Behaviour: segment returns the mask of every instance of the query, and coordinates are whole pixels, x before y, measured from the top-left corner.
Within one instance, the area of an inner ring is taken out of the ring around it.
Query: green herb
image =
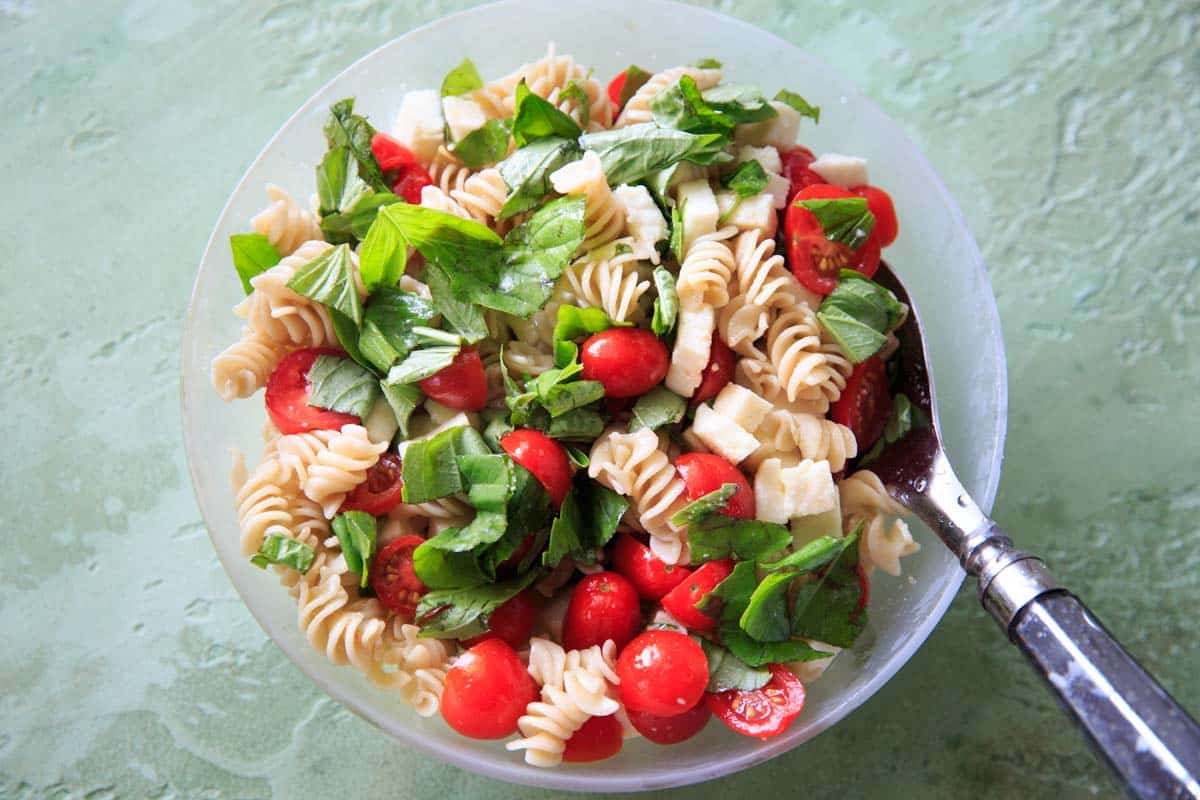
[[[693,63],[692,66],[702,69],[720,69],[723,65],[721,61],[711,57],[705,57]]]
[[[555,386],[543,395],[539,394],[539,398],[543,407],[547,410],[552,418],[556,418],[604,398],[605,393],[603,384],[597,381],[575,381],[570,383]]]
[[[535,570],[520,577],[506,582],[466,589],[431,591],[421,597],[417,607],[415,617],[422,629],[420,635],[444,638],[467,638],[486,632],[488,615],[529,586],[539,576]]]
[[[587,93],[576,79],[570,79],[560,93],[559,96],[561,100],[573,99],[577,102],[580,113],[580,123],[582,127],[586,128],[590,122],[590,99]]]
[[[718,134],[697,134],[661,127],[653,123],[643,123],[622,128],[585,134],[578,140],[583,149],[594,151],[599,155],[609,185],[634,184],[683,160],[705,165],[728,162],[733,157],[722,151],[727,138]]]
[[[721,692],[731,690],[750,691],[761,688],[771,681],[771,674],[768,669],[751,667],[724,648],[706,639],[699,639],[708,661],[709,681],[705,691],[712,692]]]
[[[500,219],[506,219],[516,214],[535,208],[552,189],[549,176],[562,166],[578,159],[582,153],[576,140],[557,137],[545,137],[516,150],[497,167],[506,184],[510,187],[510,193],[498,215]]]
[[[478,511],[470,523],[461,528],[448,528],[427,540],[420,547],[431,548],[454,553],[468,553],[483,545],[489,545],[499,540],[507,531],[507,520],[503,511]]]
[[[252,564],[262,569],[273,563],[289,567],[301,573],[308,572],[315,557],[315,550],[311,546],[281,534],[273,533],[266,535],[257,553],[250,559]]]
[[[351,271],[350,252],[348,245],[340,245],[329,250],[307,264],[299,268],[287,284],[289,288],[301,295],[324,305],[332,311],[341,314],[357,326],[362,323],[362,306]]]
[[[659,93],[651,100],[650,107],[656,123],[662,127],[695,133],[716,134],[727,138],[735,124],[732,118],[712,108],[704,99],[693,78],[685,73],[676,84]]]
[[[850,647],[867,625],[867,612],[862,603],[862,587],[858,579],[858,541],[861,531],[861,525],[846,540],[840,554],[828,567],[819,581],[800,586],[795,595],[792,620],[792,635],[817,640],[843,648]]]
[[[487,583],[489,579],[483,570],[476,555],[471,552],[456,552],[429,546],[428,540],[416,548],[413,554],[413,567],[415,573],[425,586],[435,590],[459,590]]]
[[[515,101],[512,131],[514,140],[519,148],[546,137],[558,137],[568,139],[577,139],[582,132],[578,124],[566,114],[541,97],[533,93],[522,78],[515,91]]]
[[[586,469],[590,463],[590,459],[588,453],[575,446],[569,444],[565,446],[569,459],[573,466],[579,469]]]
[[[371,150],[371,141],[375,131],[365,118],[353,113],[355,98],[347,98],[331,105],[330,115],[323,129],[330,148],[346,147],[354,156],[358,165],[358,174],[372,188],[381,192],[388,192],[390,188]]]
[[[320,224],[325,239],[332,244],[352,244],[366,237],[381,208],[394,204],[403,203],[402,199],[388,192],[367,192],[359,196],[351,207],[343,211],[323,216]]]
[[[233,263],[247,295],[254,291],[249,279],[273,267],[283,257],[264,234],[235,234],[230,237],[230,241]]]
[[[320,354],[308,370],[307,379],[312,388],[308,400],[310,406],[353,415],[365,420],[379,397],[380,390],[377,378],[369,371],[350,359]]]
[[[417,386],[410,384],[391,385],[381,381],[380,388],[397,421],[401,437],[408,438],[408,424],[411,414],[421,402],[422,395]]]
[[[562,368],[574,362],[578,355],[578,346],[571,340],[605,331],[614,325],[603,309],[591,307],[585,308],[565,304],[558,307],[553,337],[553,348],[556,366]]]
[[[547,547],[542,556],[543,565],[553,568],[564,558],[573,554],[582,555],[586,549],[583,543],[585,525],[578,493],[572,489],[564,499],[558,515],[552,523]]]
[[[502,120],[491,119],[453,144],[452,151],[469,169],[479,169],[487,165],[495,163],[503,159],[508,150],[509,130]]]
[[[754,561],[741,561],[735,565],[732,572],[696,603],[697,610],[723,622],[736,624],[747,607],[758,582],[756,567]]]
[[[547,436],[555,439],[580,441],[589,443],[603,433],[606,423],[604,416],[594,410],[583,408],[575,408],[550,419],[544,430]]]
[[[460,64],[446,74],[442,81],[440,94],[443,98],[449,96],[459,96],[480,88],[484,85],[478,69],[469,58],[465,58]]]
[[[772,572],[788,572],[795,575],[813,572],[830,563],[842,554],[851,542],[849,538],[837,538],[829,536],[821,536],[808,543],[798,550],[777,561],[769,563],[760,563],[760,568]]]
[[[738,197],[743,199],[757,195],[765,190],[769,182],[769,178],[765,170],[757,160],[752,159],[739,164],[735,171],[721,180],[722,186],[735,192]]]
[[[689,528],[689,545],[693,564],[728,558],[752,561],[764,558],[778,552],[791,543],[792,537],[787,527],[778,524],[754,520],[735,520],[731,518],[714,518],[705,524]]]
[[[805,642],[795,639],[779,642],[761,642],[754,639],[736,626],[727,626],[722,628],[720,634],[724,645],[737,657],[749,666],[762,667],[770,664],[794,661],[810,661],[831,657],[830,653],[816,650]]]
[[[406,357],[421,341],[416,331],[419,327],[432,321],[438,312],[431,301],[419,295],[394,288],[380,287],[372,294],[367,302],[358,342],[360,350],[366,359],[379,371],[385,373],[398,361]]]
[[[778,111],[774,108],[757,87],[743,84],[723,83],[702,92],[702,96],[705,103],[714,110],[724,115],[735,124],[753,123],[778,116]]]
[[[397,228],[404,240],[419,251],[428,260],[437,264],[452,273],[459,265],[469,265],[495,259],[503,244],[500,237],[483,224],[424,207],[406,204],[396,204],[383,209],[379,214]]]
[[[357,159],[354,152],[348,147],[343,146],[330,148],[316,169],[316,179],[320,212],[322,217],[342,212],[354,207],[363,196],[372,193],[371,189],[359,176]]]
[[[860,363],[878,352],[886,342],[886,333],[901,321],[904,309],[891,292],[854,271],[842,270],[836,289],[822,302],[816,317],[829,334],[838,344],[851,362]]]
[[[810,210],[816,218],[827,240],[842,243],[855,250],[865,242],[875,224],[875,219],[868,207],[866,199],[861,197],[798,200],[798,204]]]
[[[619,96],[618,107],[623,108],[626,104],[643,85],[651,79],[652,73],[644,70],[636,65],[630,65],[625,71],[625,77]]]
[[[431,376],[450,366],[461,351],[459,346],[436,346],[412,351],[404,360],[390,369],[385,380],[391,384],[415,383]]]
[[[430,289],[433,305],[444,321],[461,336],[466,343],[472,344],[488,337],[489,333],[483,313],[479,306],[471,302],[464,302],[456,299],[450,287],[450,280],[446,270],[437,264],[429,263],[425,268],[422,277]]]
[[[892,411],[883,433],[870,450],[859,458],[858,467],[862,468],[877,460],[887,446],[902,439],[912,430],[928,428],[930,423],[925,411],[917,406],[903,393],[897,393],[893,399]]]
[[[780,642],[788,640],[791,632],[787,609],[787,589],[796,576],[786,572],[777,572],[765,576],[752,593],[748,604],[739,621],[739,627],[753,639],[764,642]]]
[[[717,512],[725,506],[730,498],[740,489],[736,483],[724,483],[721,487],[706,494],[690,502],[673,515],[670,521],[673,526],[680,527],[692,525]]]
[[[365,288],[369,294],[381,287],[394,287],[404,273],[407,265],[407,244],[397,227],[382,215],[376,215],[359,250],[359,272]]]
[[[403,502],[414,504],[425,502],[465,491],[457,460],[458,456],[472,454],[489,454],[490,450],[479,433],[469,426],[459,426],[440,432],[431,438],[412,441],[404,452],[403,465]]]
[[[663,266],[657,266],[652,273],[657,292],[657,296],[654,303],[651,329],[654,334],[661,337],[667,334],[674,328],[678,313],[679,306],[675,276]],[[675,225],[675,209],[672,210],[673,225],[671,239],[671,248],[674,253],[680,246],[676,237],[676,230],[682,235],[682,219],[678,220],[678,225]]]
[[[457,462],[468,490],[468,498],[471,505],[481,512],[505,512],[512,490],[513,476],[513,463],[508,456],[501,454],[467,454],[458,457]]]
[[[368,585],[370,560],[375,552],[377,536],[376,520],[373,515],[360,511],[347,511],[336,516],[332,522],[332,529],[337,537],[349,571],[361,574],[360,586],[364,587]]]
[[[687,400],[663,386],[659,386],[638,398],[633,408],[628,430],[632,433],[645,427],[653,430],[678,423],[683,419],[687,404]]]
[[[811,104],[798,94],[782,88],[776,95],[774,99],[788,105],[798,112],[803,116],[811,118],[815,123],[819,123],[820,115],[820,108]]]
[[[549,542],[543,556],[543,565],[553,568],[564,557],[569,555],[577,560],[589,563],[594,562],[596,550],[603,547],[611,540],[623,515],[630,505],[628,499],[581,474],[576,477],[573,487],[564,500],[560,513],[552,525]]]

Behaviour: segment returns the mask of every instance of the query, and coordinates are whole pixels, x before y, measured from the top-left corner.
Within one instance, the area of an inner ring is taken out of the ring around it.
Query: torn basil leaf
[[[384,216],[376,215],[359,249],[359,273],[368,295],[381,287],[394,287],[404,273],[407,263],[407,244],[397,227]]]
[[[342,314],[357,326],[362,323],[362,306],[354,279],[351,273],[350,252],[348,245],[340,245],[329,250],[298,269],[287,284],[288,288]]]
[[[791,634],[791,628],[787,606],[787,593],[789,585],[796,578],[795,574],[787,572],[777,572],[765,576],[754,590],[747,606],[739,620],[739,627],[753,639],[763,642],[782,642],[788,640]]]
[[[345,210],[322,217],[320,224],[325,239],[332,244],[353,244],[367,236],[380,210],[387,206],[404,202],[390,192],[368,192],[358,196],[353,205]]]
[[[760,569],[772,572],[788,571],[795,575],[813,572],[828,564],[838,557],[850,543],[850,539],[821,536],[808,543],[799,549],[777,561],[769,563],[760,563]]]
[[[390,188],[371,150],[371,140],[376,131],[365,118],[353,113],[355,98],[347,98],[333,104],[330,108],[330,115],[324,127],[324,131],[329,148],[346,147],[353,153],[358,165],[358,175],[372,188],[381,192],[389,192]]]
[[[311,546],[281,534],[273,533],[265,536],[257,553],[251,557],[251,563],[262,569],[273,564],[287,566],[301,573],[308,572],[315,557],[315,550]]]
[[[582,132],[578,124],[566,114],[544,99],[531,91],[523,78],[516,87],[512,132],[515,143],[520,147],[547,137],[556,137],[574,140],[580,136]]]
[[[622,128],[585,134],[578,140],[582,148],[596,152],[600,158],[608,183],[614,186],[624,183],[633,184],[684,160],[704,165],[729,162],[733,157],[722,151],[727,138],[718,134],[695,134],[659,126],[653,123],[643,123]]]
[[[754,561],[743,561],[736,564],[731,574],[696,602],[696,609],[709,616],[722,621],[735,624],[745,610],[758,583],[756,567]]]
[[[252,233],[254,234],[236,234],[229,237],[233,263],[247,296],[254,290],[249,280],[274,266],[283,258],[265,234]]]
[[[709,681],[705,691],[717,693],[730,690],[749,691],[761,688],[771,681],[771,674],[768,669],[761,667],[751,667],[723,647],[702,637],[699,641],[708,661]]]
[[[792,542],[791,532],[786,526],[757,520],[739,520],[714,516],[700,525],[689,528],[689,544],[693,564],[728,558],[755,561],[776,554]]]
[[[740,489],[736,483],[725,483],[720,487],[690,502],[673,515],[670,521],[673,526],[680,527],[692,525],[717,512],[726,505],[729,499]]]
[[[488,337],[489,333],[483,313],[479,306],[472,302],[461,301],[454,296],[450,286],[450,280],[444,268],[434,263],[428,263],[422,276],[425,282],[429,286],[433,305],[446,323],[463,338],[467,344],[474,344]]]
[[[338,540],[349,571],[360,574],[360,587],[367,587],[369,579],[369,563],[375,552],[377,537],[376,519],[373,515],[360,511],[347,511],[339,514],[332,520],[332,529]]]
[[[817,318],[828,333],[838,344],[851,362],[860,363],[878,352],[886,342],[886,333],[901,321],[905,309],[888,290],[854,271],[842,270],[836,289],[822,303],[818,310]]]
[[[663,386],[659,386],[638,398],[633,408],[628,430],[632,433],[643,428],[654,430],[678,423],[683,419],[687,405],[687,400]]]
[[[471,588],[431,591],[421,597],[416,610],[415,619],[422,629],[420,635],[443,638],[469,638],[486,631],[488,615],[529,586],[540,574],[536,571],[531,571],[518,578],[509,581]]]
[[[757,122],[778,116],[778,112],[757,87],[743,84],[723,83],[702,92],[702,99],[712,109],[724,115],[735,124],[741,124]]]
[[[378,399],[380,392],[378,381],[374,374],[350,359],[327,355],[319,355],[308,370],[307,379],[311,386],[308,402],[310,406],[352,415],[365,419]]]
[[[639,89],[652,78],[652,73],[644,70],[636,65],[630,65],[624,72],[625,78],[622,84],[617,106],[622,109]]]
[[[581,157],[582,151],[574,139],[550,136],[530,143],[516,150],[499,164],[497,168],[511,191],[498,216],[502,220],[517,214],[535,208],[552,190],[549,176],[562,166]]]
[[[875,219],[868,207],[866,199],[861,197],[797,200],[797,204],[810,210],[820,225],[826,239],[844,244],[853,249],[860,247],[866,240],[875,224]]]
[[[653,308],[651,328],[654,334],[661,337],[669,333],[674,328],[678,313],[679,307],[675,276],[665,267],[659,266],[653,270],[653,277],[657,293]],[[682,219],[675,220],[675,209],[672,209],[673,224],[671,238],[671,247],[673,252],[679,249],[682,234]],[[677,242],[676,233],[678,229],[680,240]]]
[[[738,165],[735,171],[722,179],[721,182],[724,187],[733,191],[738,197],[743,199],[757,195],[765,190],[769,182],[769,177],[763,167],[757,160],[751,159]]]
[[[480,434],[469,426],[458,426],[440,432],[429,438],[412,441],[404,452],[403,463],[403,501],[412,504],[420,503],[463,492],[464,486],[458,465],[457,456],[471,454],[490,454],[490,450]]]
[[[422,399],[422,394],[416,385],[410,384],[390,385],[382,381],[379,384],[384,397],[391,409],[396,419],[401,437],[407,439],[409,435],[408,428],[408,423],[412,413],[420,403]]]
[[[558,307],[553,337],[553,348],[556,366],[562,368],[574,362],[578,355],[578,347],[572,340],[608,330],[613,324],[603,309],[591,307],[582,308],[564,303]]]
[[[469,58],[465,58],[456,67],[449,71],[443,79],[440,90],[441,97],[460,96],[483,87],[483,81],[477,68]]]
[[[738,658],[748,665],[754,667],[764,667],[774,663],[782,663],[792,661],[810,661],[831,657],[830,653],[814,649],[805,642],[795,639],[778,642],[761,642],[751,637],[734,624],[721,627],[720,634],[723,644]]]
[[[508,148],[509,131],[503,121],[494,119],[488,121],[481,127],[469,133],[451,146],[453,153],[470,169],[477,170],[500,161],[506,155]]]
[[[391,384],[411,384],[432,376],[451,365],[462,349],[456,346],[435,346],[412,351],[405,359],[390,369],[385,380]]]
[[[819,123],[820,115],[820,108],[811,104],[800,95],[785,89],[781,89],[773,99],[782,102],[788,105],[805,117],[811,118],[815,123]]]
[[[368,361],[382,373],[386,373],[398,361],[404,358],[421,343],[417,329],[431,322],[438,312],[432,302],[420,295],[393,288],[380,288],[372,294],[367,302],[358,342],[360,350]]]
[[[735,124],[732,118],[712,108],[704,99],[693,78],[685,74],[673,85],[655,95],[649,104],[656,123],[662,127],[695,133],[715,134],[725,137],[730,135]]]
[[[801,585],[795,594],[792,618],[792,635],[812,639],[844,648],[850,648],[867,625],[867,611],[863,601],[863,588],[858,575],[860,525],[845,541],[841,551],[817,582]]]

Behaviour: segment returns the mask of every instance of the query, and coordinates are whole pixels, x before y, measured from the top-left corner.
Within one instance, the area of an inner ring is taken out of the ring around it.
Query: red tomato
[[[582,649],[613,640],[619,650],[637,635],[643,625],[638,594],[633,585],[619,574],[607,571],[586,576],[574,587],[563,625],[563,646],[567,649]]]
[[[376,555],[370,565],[370,583],[379,601],[388,609],[406,617],[411,617],[414,613],[421,595],[429,590],[416,575],[413,564],[413,551],[425,541],[419,535],[403,535],[389,542]]]
[[[481,410],[487,403],[487,385],[483,365],[477,350],[473,347],[466,347],[455,357],[452,363],[435,374],[422,380],[418,384],[422,392],[439,403],[453,409],[473,411]]]
[[[621,108],[621,96],[624,86],[626,78],[626,71],[622,71],[612,79],[607,88],[607,93],[611,103],[614,107],[614,115],[620,112]]]
[[[659,600],[691,574],[690,570],[682,566],[668,564],[654,555],[651,549],[628,534],[622,533],[617,538],[613,552],[613,565],[615,570],[630,581],[642,599],[655,601]]]
[[[760,689],[749,691],[730,690],[725,692],[705,694],[705,702],[714,715],[735,732],[765,740],[783,732],[800,713],[805,701],[805,690],[798,678],[780,664],[770,664],[772,680]]]
[[[886,370],[882,359],[878,356],[873,356],[855,367],[848,379],[847,383],[838,400],[830,406],[830,418],[852,430],[858,443],[858,452],[866,452],[881,436],[890,416],[892,401],[889,391]]]
[[[860,612],[867,607],[869,601],[870,587],[869,577],[866,572],[861,562],[856,568],[858,582],[860,590],[860,597],[857,608]]]
[[[826,182],[824,178],[808,167],[815,160],[815,156],[810,149],[800,146],[780,153],[782,165],[782,176],[789,181],[789,188],[787,196],[787,201],[789,205],[797,192],[814,184],[822,184]]]
[[[594,762],[612,757],[621,750],[623,743],[623,728],[614,715],[590,717],[566,742],[562,757],[564,762],[575,763]]]
[[[426,186],[432,185],[433,181],[429,172],[419,165],[415,165],[404,170],[392,185],[392,193],[402,198],[409,204],[419,205],[421,201],[422,189]]]
[[[662,381],[669,369],[670,357],[665,345],[650,331],[636,328],[618,327],[595,334],[585,341],[581,351],[582,379],[599,381],[604,385],[606,396],[622,398],[642,395]]]
[[[555,506],[560,507],[571,487],[572,469],[568,455],[562,445],[538,431],[530,429],[517,429],[501,438],[500,445],[515,462],[531,472],[545,488]]]
[[[376,132],[371,139],[371,150],[381,170],[386,173],[393,172],[418,165],[417,157],[410,149],[394,138],[385,133]]]
[[[626,710],[627,716],[632,726],[647,739],[652,742],[663,745],[675,744],[691,738],[700,732],[711,718],[711,714],[706,703],[701,702],[691,709],[675,716],[664,717],[640,711]]]
[[[463,646],[470,647],[490,639],[500,639],[516,650],[527,646],[535,623],[539,606],[534,596],[527,590],[518,594],[494,610],[488,617],[488,631],[478,636],[463,640]]]
[[[343,502],[339,511],[362,511],[375,516],[386,514],[402,501],[402,467],[400,457],[392,453],[384,453],[379,459],[367,472],[365,480],[354,488]]]
[[[695,570],[682,582],[662,598],[662,607],[688,629],[702,632],[714,630],[718,621],[698,610],[695,605],[709,592],[731,574],[734,564],[732,560],[710,561]]]
[[[649,630],[638,636],[620,654],[617,664],[620,699],[629,711],[642,711],[665,717],[680,715],[695,707],[703,697],[709,678],[707,659],[700,645],[686,635],[672,630]]]
[[[839,270],[852,268],[871,278],[878,269],[880,255],[878,243],[870,237],[856,250],[844,244],[828,240],[814,214],[808,209],[794,202],[788,206],[785,218],[785,237],[787,244],[789,266],[799,281],[807,288],[819,294],[829,294],[836,288]],[[802,189],[796,196],[796,201],[812,199],[835,199],[853,197],[851,193],[837,187],[825,184],[815,184]]]
[[[502,739],[516,731],[518,718],[525,713],[526,706],[538,697],[537,686],[513,648],[500,639],[491,639],[468,649],[447,673],[441,703],[441,712],[449,726],[464,736],[481,739]]]
[[[698,405],[716,396],[732,379],[735,361],[735,354],[718,336],[714,331],[711,344],[709,361],[702,374],[701,381],[690,400],[692,405]]]
[[[360,418],[353,415],[316,408],[308,405],[311,388],[306,375],[319,355],[345,357],[345,353],[331,348],[306,348],[289,353],[276,367],[268,379],[265,395],[265,404],[272,421],[282,434],[292,434],[322,429],[340,430],[344,425],[361,423]]]
[[[898,236],[898,221],[893,202],[889,194],[880,188],[869,185],[861,185],[849,189],[853,194],[865,198],[868,203],[868,207],[875,218],[875,225],[871,234],[876,240],[880,247],[886,247],[892,244]]]
[[[756,514],[756,502],[753,490],[743,473],[734,465],[719,455],[698,453],[680,455],[674,464],[684,483],[688,499],[694,500],[720,488],[725,483],[735,483],[739,488],[719,511],[726,516],[743,519],[753,519]]]

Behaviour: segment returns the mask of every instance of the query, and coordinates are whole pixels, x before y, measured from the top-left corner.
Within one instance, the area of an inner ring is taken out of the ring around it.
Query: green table
[[[0,798],[547,797],[545,793],[488,781],[411,754],[324,696],[270,643],[235,595],[209,546],[186,476],[176,401],[179,340],[192,274],[217,211],[258,148],[302,100],[364,51],[466,2],[104,2],[52,3],[0,2],[0,61],[4,102],[0,212],[8,232],[0,294],[0,496],[4,543],[0,572]],[[1200,56],[1196,0],[1159,0],[1140,12],[1117,3],[945,3],[791,4],[744,0],[715,5],[793,40],[843,69],[910,130],[957,196],[983,249],[999,299],[1009,355],[1011,416],[1007,463],[996,514],[1021,541],[1036,549],[1186,706],[1200,708],[1198,509],[1200,389],[1200,190]],[[866,706],[807,746],[757,769],[670,796],[1080,798],[1116,793],[1053,702],[965,590],[910,664]]]

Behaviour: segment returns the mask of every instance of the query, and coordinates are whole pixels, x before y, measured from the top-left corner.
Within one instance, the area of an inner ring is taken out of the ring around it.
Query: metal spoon
[[[1077,597],[1060,585],[1038,557],[1015,548],[1007,534],[982,512],[958,480],[941,445],[933,382],[927,364],[919,315],[900,279],[883,263],[874,279],[894,292],[911,309],[907,320],[898,331],[901,390],[928,414],[933,426],[914,430],[888,447],[871,466],[892,495],[921,518],[958,558],[965,571],[979,580],[978,589],[982,604],[1019,647],[1134,798],[1200,798],[1200,725],[1132,658]]]

